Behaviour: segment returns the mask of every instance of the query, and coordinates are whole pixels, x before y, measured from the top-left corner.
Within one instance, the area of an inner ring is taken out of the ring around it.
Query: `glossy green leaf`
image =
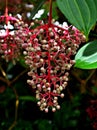
[[[90,31],[94,24],[96,23],[97,19],[97,0],[57,0],[57,2],[58,6],[61,11],[65,16],[68,20],[69,22],[75,26],[80,30],[86,35],[87,38],[88,36]]]
[[[92,69],[97,68],[97,40],[90,42],[83,46],[78,52],[75,57],[75,62],[76,60],[75,67],[83,69]]]

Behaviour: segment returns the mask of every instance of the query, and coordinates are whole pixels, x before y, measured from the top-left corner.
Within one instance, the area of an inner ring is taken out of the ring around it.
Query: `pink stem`
[[[52,0],[50,0],[50,4],[49,15],[49,27],[51,25],[52,17]]]

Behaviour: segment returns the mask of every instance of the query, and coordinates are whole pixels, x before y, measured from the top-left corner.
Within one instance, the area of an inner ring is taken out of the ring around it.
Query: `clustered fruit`
[[[7,61],[11,61],[9,60],[13,61],[14,64],[16,60],[18,60],[22,50],[22,46],[26,41],[27,43],[27,40],[29,37],[28,33],[29,34],[28,24],[26,24],[21,20],[11,16],[0,16],[0,26],[2,26],[2,29],[0,31],[0,56],[6,60]]]
[[[72,66],[75,62],[76,61],[72,60],[73,55],[75,55],[80,43],[84,41],[86,39],[85,38],[81,32],[74,27],[72,26],[63,28],[56,25],[52,23],[50,25],[49,23],[45,24],[42,23],[42,24],[31,31],[31,35],[28,43],[26,46],[24,53],[25,57],[25,61],[28,66],[30,67],[30,72],[29,70],[28,75],[32,78],[28,80],[27,79],[27,83],[32,86],[32,88],[36,90],[36,99],[38,100],[37,104],[40,106],[40,110],[47,112],[49,111],[49,109],[50,107],[54,113],[57,110],[55,109],[60,109],[60,105],[58,103],[58,97],[64,98],[64,94],[63,91],[67,85],[69,73],[68,72]]]

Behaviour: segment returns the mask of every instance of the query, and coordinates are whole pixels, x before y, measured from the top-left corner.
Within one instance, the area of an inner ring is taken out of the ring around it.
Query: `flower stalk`
[[[50,4],[49,11],[49,27],[51,25],[52,17],[52,0],[50,0]]]

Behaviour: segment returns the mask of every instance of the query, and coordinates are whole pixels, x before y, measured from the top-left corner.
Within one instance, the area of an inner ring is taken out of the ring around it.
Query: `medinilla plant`
[[[97,0],[57,0],[58,7],[68,20],[68,21],[78,28],[79,30],[83,32],[87,39],[87,41],[86,45],[83,45],[82,48],[80,48],[75,57],[75,62],[76,60],[75,67],[83,69],[92,69],[97,68],[97,40],[88,42],[88,37],[90,33],[91,30],[96,23],[97,19]]]
[[[0,23],[5,29],[5,34],[1,36],[0,37],[0,51],[1,57],[5,58],[7,62],[8,61],[12,60],[13,61],[17,60],[21,54],[21,49],[25,49],[24,53],[25,57],[25,63],[29,66],[30,70],[27,74],[32,78],[28,80],[27,79],[27,83],[32,86],[33,89],[35,89],[36,95],[38,102],[37,104],[40,106],[40,110],[47,112],[49,112],[48,111],[50,107],[54,113],[56,109],[60,109],[60,105],[58,103],[58,97],[64,97],[64,95],[63,91],[67,85],[68,81],[69,71],[74,63],[76,68],[77,67],[87,69],[96,68],[97,66],[97,58],[96,48],[97,46],[96,41],[89,42],[80,49],[76,55],[77,49],[78,49],[80,44],[86,40],[88,41],[88,37],[91,29],[96,22],[97,18],[96,19],[97,13],[97,6],[96,8],[97,3],[96,0],[92,1],[93,0],[81,0],[83,1],[77,0],[57,0],[57,3],[59,8],[67,18],[73,25],[67,26],[62,27],[58,25],[56,25],[52,19],[52,0],[49,1],[50,9],[49,7],[49,12],[48,21],[42,21],[44,20],[38,21],[36,19],[37,26],[32,22],[29,28],[27,23],[26,25],[21,19],[16,19],[16,18],[8,15],[7,0],[6,0],[6,4],[5,13],[4,15],[0,17]],[[9,26],[13,27],[13,34],[10,30]],[[73,58],[76,53],[75,60]]]
[[[4,98],[1,98],[0,105],[4,104],[4,107],[0,108],[2,114],[0,120],[5,116],[7,120],[6,122],[12,121],[12,120],[7,113],[6,110],[12,112],[13,108],[8,110],[4,102],[4,99],[7,105],[9,101],[12,107],[10,100],[16,97],[15,104],[15,120],[9,128],[11,130],[16,124],[17,119],[18,115],[18,110],[22,111],[21,107],[22,105],[23,110],[25,109],[24,104],[27,108],[27,110],[32,117],[31,111],[38,111],[36,109],[32,109],[29,105],[25,105],[25,101],[31,101],[36,102],[39,107],[41,111],[49,112],[50,109],[53,112],[60,108],[60,98],[64,98],[64,91],[68,84],[69,76],[69,71],[73,65],[78,68],[85,69],[92,69],[97,68],[97,40],[93,41],[90,41],[89,36],[93,27],[96,23],[97,19],[97,0],[40,0],[24,0],[26,1],[18,0],[19,1],[14,0],[14,2],[21,4],[19,7],[23,4],[22,12],[18,10],[18,11],[10,11],[14,9],[8,7],[7,1],[12,4],[11,0],[4,0],[7,2],[0,2],[1,3],[6,3],[5,14],[1,11],[0,12],[2,14],[0,17],[0,92],[0,96],[4,95]],[[80,110],[79,108],[80,96],[77,90],[78,97],[77,101],[73,102],[68,105],[68,103],[64,102],[58,116],[59,128],[60,130],[60,125],[64,124],[65,129],[68,125],[71,130],[70,124],[76,126],[78,118],[74,120],[76,114],[81,120]],[[72,25],[68,26],[62,26],[55,24],[54,19],[53,21],[54,16],[52,17],[53,13],[57,13],[54,6],[57,6],[57,5],[67,19]],[[40,19],[42,20],[35,20],[32,18],[37,12],[41,6],[48,9],[44,11],[43,15]],[[27,82],[29,86],[35,93],[35,98],[31,94],[25,92],[26,90],[26,80],[24,80],[28,78]],[[30,2],[35,5],[34,10],[31,11],[27,9],[28,13],[23,13],[27,11],[23,9],[24,7],[32,9],[33,5],[29,6]],[[25,16],[22,21],[21,17],[16,18],[14,14],[19,11],[22,16]],[[2,121],[0,128],[3,129],[7,129],[7,127],[4,127],[4,121]],[[73,98],[68,86],[67,91],[71,99]],[[34,124],[38,122],[39,126],[40,124],[36,119],[35,123],[31,120],[31,122],[35,130]],[[84,83],[82,79],[79,85],[84,87],[85,81]],[[49,120],[47,124],[54,126],[53,122]],[[79,86],[78,85],[74,78],[73,82],[75,86]],[[9,98],[5,100],[5,94]],[[76,87],[74,87],[73,91],[76,92]],[[69,111],[64,108],[70,107]],[[63,112],[65,113],[63,119],[62,116]],[[66,124],[70,118],[70,120],[67,126]],[[21,129],[26,127],[22,125]],[[26,20],[27,24],[25,24],[24,19]],[[52,9],[52,1],[54,5]],[[48,8],[48,4],[50,4],[50,8]],[[28,76],[24,73],[28,72]],[[4,92],[8,87],[8,91]],[[74,103],[74,107],[70,106]],[[12,15],[9,15],[9,12],[12,13]],[[83,93],[83,88],[80,87]],[[23,100],[23,103],[18,101]],[[28,16],[30,20],[26,19]],[[20,112],[20,115],[22,116],[22,112]],[[28,124],[27,125],[27,129],[29,129]],[[44,7],[45,3],[47,7]],[[17,63],[14,66],[13,63]],[[11,88],[12,92],[9,92]],[[68,95],[66,99],[68,101]],[[38,118],[41,118],[40,114]],[[19,109],[17,108],[21,105]],[[5,112],[3,111],[5,107]],[[71,80],[70,84],[71,83],[73,85]],[[75,111],[75,113],[71,112]]]

